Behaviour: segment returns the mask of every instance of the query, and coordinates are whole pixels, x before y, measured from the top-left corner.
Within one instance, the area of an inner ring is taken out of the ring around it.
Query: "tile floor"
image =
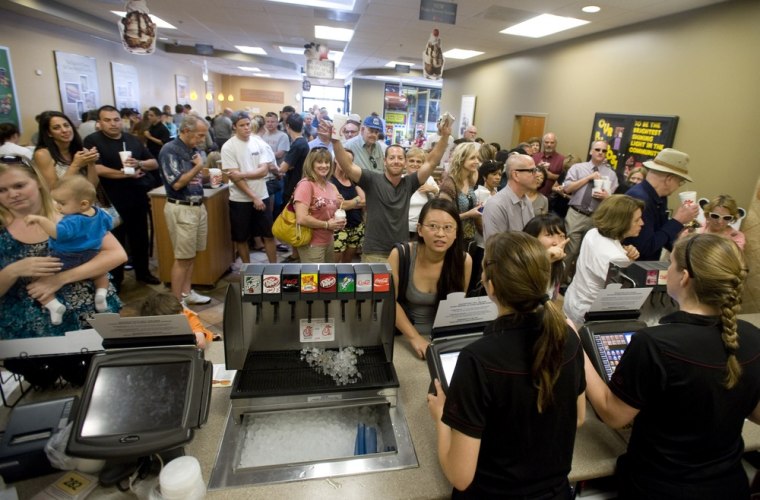
[[[224,299],[228,284],[239,280],[239,274],[236,270],[241,266],[239,258],[236,263],[231,265],[230,271],[219,279],[215,287],[193,287],[197,292],[211,297],[211,303],[203,305],[193,305],[189,307],[196,312],[204,323],[213,333],[223,335],[223,319]],[[136,281],[133,271],[126,271],[121,291],[119,295],[124,305],[121,311],[121,316],[139,316],[140,307],[146,298],[157,293],[170,293],[169,287],[163,284],[157,285],[149,285]],[[253,251],[251,255],[251,263],[267,263],[265,252]],[[158,276],[155,259],[151,259],[151,271]],[[282,261],[289,253],[278,252],[278,260]]]

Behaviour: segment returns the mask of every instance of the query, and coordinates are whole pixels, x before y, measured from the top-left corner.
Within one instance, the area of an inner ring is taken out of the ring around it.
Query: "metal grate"
[[[342,391],[382,387],[398,387],[398,381],[392,367],[392,363],[387,362],[382,346],[362,347],[365,353],[358,358],[357,368],[363,377],[355,383],[338,387],[330,376],[319,374],[300,359],[300,351],[275,351],[249,352],[245,364],[245,369],[240,372],[231,396],[233,398],[276,396]]]

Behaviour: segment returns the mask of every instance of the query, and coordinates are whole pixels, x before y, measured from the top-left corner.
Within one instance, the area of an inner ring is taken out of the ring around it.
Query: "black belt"
[[[588,211],[584,210],[581,209],[575,206],[570,206],[570,208],[579,213],[585,216],[591,216],[593,212],[589,210]]]
[[[167,198],[167,202],[180,205],[191,206],[198,206],[202,205],[202,201],[196,201],[198,202]]]

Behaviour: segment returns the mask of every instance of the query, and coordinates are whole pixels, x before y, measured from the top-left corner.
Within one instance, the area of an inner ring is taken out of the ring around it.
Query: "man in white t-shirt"
[[[275,161],[273,150],[252,130],[252,122],[250,116],[244,112],[234,113],[231,119],[235,133],[221,148],[222,167],[228,174],[230,180],[229,197],[229,210],[232,239],[243,263],[250,263],[250,251],[248,242],[252,235],[262,237],[266,254],[270,263],[277,262],[275,242],[271,231],[273,222],[267,201],[269,196],[264,179]]]

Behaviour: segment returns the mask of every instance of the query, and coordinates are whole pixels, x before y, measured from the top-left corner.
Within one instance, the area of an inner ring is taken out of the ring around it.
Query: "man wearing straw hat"
[[[696,218],[699,208],[693,196],[685,200],[674,212],[672,218],[668,219],[667,210],[667,197],[688,181],[692,183],[692,179],[688,174],[689,155],[671,148],[665,148],[652,160],[643,162],[648,171],[644,181],[627,191],[627,195],[643,200],[646,204],[642,216],[644,224],[638,237],[627,239],[623,244],[633,244],[640,253],[639,261],[659,261],[663,248],[670,249],[685,225]]]
[[[145,171],[157,170],[158,164],[146,147],[134,136],[123,131],[121,118],[118,109],[109,105],[105,105],[98,109],[98,119],[99,131],[89,135],[83,140],[86,148],[96,147],[100,155],[96,168],[101,183],[110,201],[122,217],[122,224],[114,229],[113,233],[124,247],[128,248],[137,280],[147,284],[159,284],[160,280],[149,272],[149,259],[150,245],[148,233],[149,200],[146,192],[152,187]],[[114,285],[119,289],[123,279],[124,265],[111,270]],[[130,155],[123,162],[119,154],[124,151],[129,151]]]

